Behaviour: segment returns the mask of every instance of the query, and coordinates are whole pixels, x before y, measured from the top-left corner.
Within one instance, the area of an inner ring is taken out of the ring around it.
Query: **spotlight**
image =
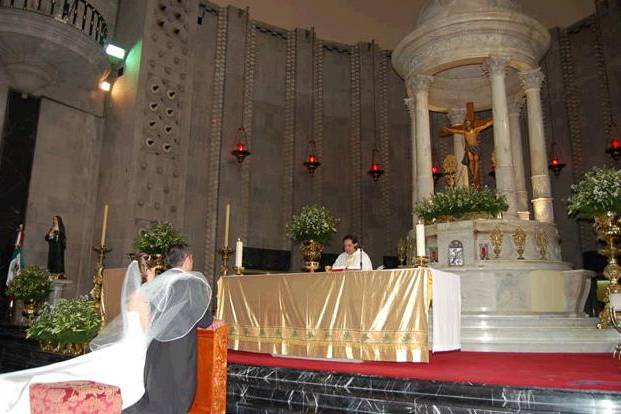
[[[104,80],[99,82],[99,86],[100,90],[107,92],[109,92],[110,91],[112,86],[110,82],[108,80]]]
[[[125,54],[126,54],[125,50],[119,47],[112,44],[107,44],[105,51],[107,55],[117,59],[122,60],[125,58]]]

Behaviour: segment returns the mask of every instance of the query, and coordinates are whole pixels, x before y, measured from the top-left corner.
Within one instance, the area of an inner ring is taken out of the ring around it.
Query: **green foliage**
[[[586,173],[579,183],[571,186],[573,194],[568,201],[568,209],[569,215],[584,218],[591,218],[596,215],[608,212],[621,213],[621,170],[610,168],[603,168],[595,167]]]
[[[36,266],[28,266],[21,270],[19,274],[9,283],[7,293],[18,299],[25,300],[44,301],[48,296],[52,287],[52,283],[49,278],[50,274],[46,269]]]
[[[140,252],[152,255],[157,254],[165,255],[168,250],[171,246],[179,244],[184,245],[188,245],[182,234],[178,231],[169,223],[165,222],[155,223],[145,230],[141,230],[134,244],[135,248]]]
[[[329,243],[333,234],[336,233],[336,227],[338,220],[331,214],[327,208],[320,206],[313,205],[304,207],[298,215],[294,215],[286,227],[286,233],[292,240],[297,241],[314,240],[324,245]]]
[[[486,187],[482,188],[468,187],[451,187],[442,192],[436,193],[416,204],[415,210],[417,215],[429,223],[441,217],[450,217],[458,219],[470,213],[485,213],[495,217],[500,213],[508,210],[508,205],[505,196],[500,195],[493,190]]]
[[[100,316],[94,302],[87,296],[71,299],[61,299],[56,305],[52,306],[46,305],[38,317],[27,331],[27,338],[31,338],[43,342],[53,342],[67,344],[76,344],[89,342],[96,336],[99,330],[101,322]]]

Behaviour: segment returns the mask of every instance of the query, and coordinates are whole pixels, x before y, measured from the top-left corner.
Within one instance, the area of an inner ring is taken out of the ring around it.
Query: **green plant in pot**
[[[27,266],[10,282],[6,293],[24,302],[24,315],[28,324],[30,324],[37,313],[41,304],[49,295],[52,289],[52,283],[50,279],[50,274],[46,269],[36,266]]]
[[[293,240],[301,243],[300,250],[305,262],[305,270],[313,272],[319,268],[319,262],[324,245],[329,243],[332,237],[336,232],[336,227],[338,220],[330,213],[328,209],[322,206],[311,205],[303,208],[299,214],[293,216],[291,220],[286,227],[286,234]]]
[[[173,225],[167,222],[160,222],[153,224],[146,229],[140,231],[135,241],[134,246],[139,252],[147,255],[147,261],[150,267],[155,267],[157,274],[167,269],[165,261],[165,255],[169,248],[174,245],[188,245],[182,233],[175,229]]]
[[[52,306],[46,306],[38,317],[27,331],[27,338],[39,341],[44,350],[57,352],[69,355],[76,355],[86,352],[88,344],[98,333],[101,323],[101,319],[94,302],[87,295],[78,298],[68,299],[62,299],[56,304]]]
[[[618,281],[621,276],[621,267],[618,263],[616,257],[621,253],[621,249],[617,247],[618,240],[621,236],[621,170],[610,168],[603,168],[595,167],[586,173],[582,179],[575,185],[570,186],[573,193],[568,202],[568,215],[583,219],[594,219],[594,229],[598,237],[606,245],[598,252],[608,258],[608,263],[603,273],[610,281],[603,301],[621,302],[621,286]],[[607,328],[610,323],[610,310],[607,302],[606,308],[599,315],[600,320],[598,328]]]
[[[415,209],[417,215],[428,223],[437,222],[444,222],[458,220],[470,220],[480,218],[495,218],[501,213],[507,211],[508,207],[506,197],[487,187],[480,188],[472,187],[451,187],[442,192],[438,192],[416,204]]]

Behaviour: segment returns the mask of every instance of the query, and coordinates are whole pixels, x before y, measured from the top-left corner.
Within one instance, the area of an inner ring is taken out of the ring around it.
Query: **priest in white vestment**
[[[360,247],[356,236],[349,234],[343,238],[343,248],[344,252],[339,255],[332,267],[333,270],[359,270],[362,268],[363,271],[373,270],[372,263],[368,255]]]

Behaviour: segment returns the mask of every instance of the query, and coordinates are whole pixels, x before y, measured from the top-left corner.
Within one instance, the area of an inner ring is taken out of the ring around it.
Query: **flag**
[[[25,263],[23,254],[22,250],[23,240],[23,225],[20,225],[14,250],[11,261],[9,265],[8,274],[6,282],[7,287],[11,281],[18,275],[21,269],[25,267]]]

